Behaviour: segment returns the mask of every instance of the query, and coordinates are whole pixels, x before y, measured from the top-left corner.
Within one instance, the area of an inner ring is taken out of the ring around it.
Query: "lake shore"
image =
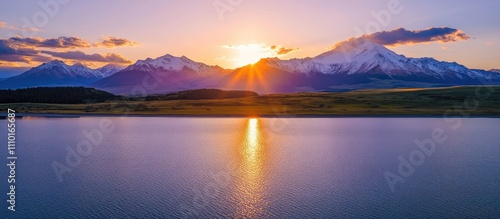
[[[215,114],[204,115],[200,114],[130,114],[126,115],[120,114],[102,114],[80,113],[71,114],[55,113],[17,113],[15,117],[19,119],[28,118],[68,118],[91,117],[133,117],[131,118],[140,117],[150,118],[159,117],[182,118],[286,118],[356,118],[500,118],[500,115],[472,115],[465,117],[454,115],[446,117],[443,115],[423,115],[419,114],[411,115],[350,115],[349,114],[343,115],[314,115],[310,114],[296,115],[286,115],[282,116],[276,115],[256,115],[234,114],[219,115]],[[0,113],[0,120],[6,119],[8,113]]]
[[[8,108],[27,115],[50,115],[54,118],[58,115],[81,116],[133,116],[178,117],[316,117],[432,117],[480,117],[495,118],[500,116],[500,91],[498,87],[486,95],[478,96],[477,89],[483,88],[483,93],[488,90],[483,87],[453,87],[449,88],[429,89],[400,89],[378,90],[364,90],[348,92],[312,92],[288,94],[271,94],[252,97],[225,99],[205,99],[157,100],[149,101],[142,99],[111,101],[99,103],[73,104],[21,103],[0,104],[0,115],[5,115]]]

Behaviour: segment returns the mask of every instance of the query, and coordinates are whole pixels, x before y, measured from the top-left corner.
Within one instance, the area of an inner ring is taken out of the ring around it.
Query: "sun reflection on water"
[[[238,150],[239,175],[237,182],[237,189],[234,194],[237,198],[238,205],[235,213],[237,218],[257,218],[262,214],[265,203],[264,196],[265,192],[264,187],[264,182],[266,155],[266,146],[264,143],[264,133],[262,129],[262,125],[260,120],[256,118],[251,118],[246,121],[243,136],[243,140]]]
[[[258,121],[256,118],[252,118],[248,120],[248,125],[246,133],[246,142],[245,140],[246,146],[246,150],[249,160],[255,162],[256,155],[258,151],[259,147],[259,140],[258,136],[259,132]]]

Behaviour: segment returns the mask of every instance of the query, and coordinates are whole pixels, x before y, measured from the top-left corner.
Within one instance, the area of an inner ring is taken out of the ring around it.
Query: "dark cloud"
[[[279,46],[274,45],[269,48],[274,51],[277,55],[286,55],[292,52],[300,50],[297,48],[287,48]]]
[[[11,46],[8,41],[4,40],[0,40],[0,60],[2,61],[13,62],[20,62],[29,63],[33,60],[36,60],[40,53],[40,52],[35,49],[29,48],[19,48]]]
[[[70,49],[78,48],[101,47],[106,47],[108,48],[126,46],[135,46],[140,44],[124,38],[109,37],[98,43],[92,44],[85,40],[81,39],[77,37],[66,37],[62,36],[57,38],[47,39],[32,37],[23,38],[23,37],[16,36],[8,39],[9,43],[14,44],[21,47],[29,47],[48,48],[59,49],[72,48]]]
[[[101,62],[116,63],[131,63],[131,61],[118,54],[114,53],[110,53],[102,55],[100,54],[86,54],[80,51],[68,51],[64,52],[46,51],[42,51],[42,53],[51,55],[52,56],[57,58],[68,59],[79,61]]]
[[[114,37],[109,37],[105,39],[102,42],[94,44],[94,46],[101,47],[108,47],[108,48],[124,46],[134,46],[139,45],[139,43],[131,41],[127,39]]]
[[[13,54],[15,53],[15,49],[10,46],[5,40],[0,40],[0,54]]]
[[[467,40],[471,38],[460,30],[447,27],[434,27],[423,30],[407,30],[403,28],[396,29],[389,31],[384,31],[362,36],[374,42],[384,45],[396,45],[411,44],[436,41],[437,42],[453,42],[461,40]]]
[[[90,43],[84,40],[77,37],[61,37],[50,39],[45,39],[33,37],[24,38],[17,36],[8,39],[9,42],[18,46],[23,47],[28,47],[51,48],[87,48],[92,46]]]
[[[16,63],[17,62],[27,63],[36,62],[47,62],[53,60],[54,56],[56,58],[70,59],[78,61],[100,62],[119,63],[130,63],[130,61],[118,54],[113,53],[105,54],[86,54],[80,51],[65,51],[66,49],[85,48],[101,46],[104,46],[109,48],[118,46],[135,45],[139,44],[126,39],[110,37],[99,43],[100,45],[92,44],[82,39],[75,37],[63,37],[44,39],[43,38],[29,37],[24,38],[22,37],[16,36],[6,39],[0,39],[0,61]],[[41,52],[41,48],[50,49],[45,51]],[[5,25],[5,23],[0,22],[0,25]]]

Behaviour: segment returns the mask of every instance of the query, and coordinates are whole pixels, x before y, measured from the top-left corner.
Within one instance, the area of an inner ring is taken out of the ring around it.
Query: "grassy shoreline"
[[[392,117],[441,117],[445,114],[458,116],[495,117],[500,116],[500,87],[453,87],[451,88],[416,89],[364,90],[348,92],[317,92],[286,94],[275,94],[252,97],[228,99],[208,100],[172,100],[150,101],[141,100],[133,101],[114,101],[103,103],[73,104],[53,104],[31,103],[0,104],[0,112],[5,112],[6,108],[11,108],[21,113],[41,114],[87,115],[115,115],[160,116],[243,117],[255,116],[266,117]],[[481,94],[490,93],[487,97],[478,96],[478,89]]]

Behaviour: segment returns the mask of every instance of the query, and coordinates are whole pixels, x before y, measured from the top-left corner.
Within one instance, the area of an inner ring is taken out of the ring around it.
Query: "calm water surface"
[[[204,218],[237,217],[260,218],[343,218],[350,217],[409,218],[471,218],[500,218],[500,119],[465,119],[458,128],[440,118],[292,118],[284,119],[262,118],[143,118],[139,117],[121,118],[112,117],[54,118],[27,118],[17,121],[18,148],[16,213],[7,213],[5,201],[0,211],[2,218],[173,218],[183,217]],[[92,149],[79,159],[71,158],[72,166],[66,161],[68,154],[87,143],[88,137],[81,131],[97,129],[102,122],[114,125],[114,130],[101,136],[94,131]],[[434,129],[440,129],[447,138],[441,143],[436,143],[435,152],[423,157],[414,141],[432,138]],[[398,157],[409,160],[412,153],[418,165],[408,177],[401,176],[397,169],[401,162]],[[6,150],[2,150],[1,194],[7,194]],[[63,173],[61,183],[52,167],[56,162],[72,171]],[[396,181],[393,193],[384,175],[388,171],[404,181]],[[0,134],[0,143],[5,146],[6,134]]]

